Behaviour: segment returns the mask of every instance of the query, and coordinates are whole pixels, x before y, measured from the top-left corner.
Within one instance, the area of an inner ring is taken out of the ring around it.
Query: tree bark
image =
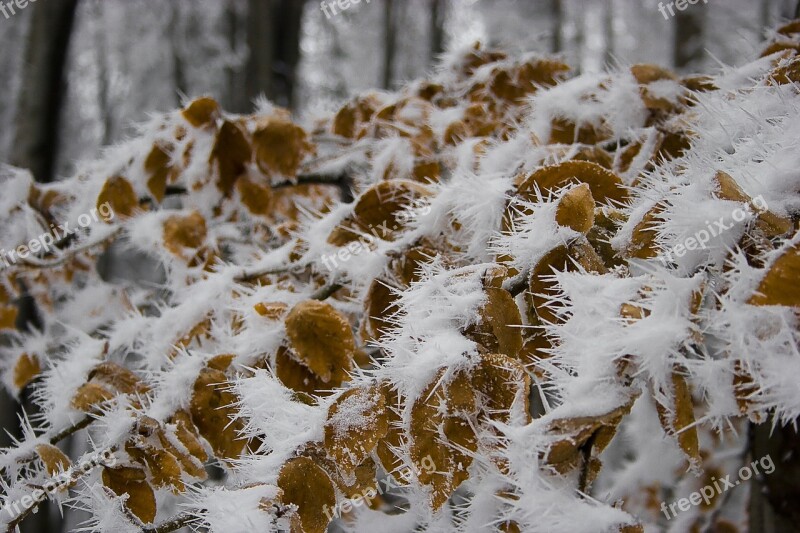
[[[25,55],[25,62],[17,112],[13,145],[11,149],[11,164],[29,169],[38,182],[51,182],[54,178],[54,170],[58,146],[58,125],[65,88],[65,66],[78,0],[58,0],[34,4],[27,8],[32,10],[30,27]]]
[[[300,45],[304,0],[249,0],[247,20],[247,43],[249,51],[245,74],[245,92],[243,100],[248,107],[258,95],[263,94],[279,105],[292,108],[296,76],[296,71],[300,58]]]
[[[563,49],[563,45],[561,33],[564,21],[564,16],[562,0],[550,0],[551,26],[551,53],[560,53]]]
[[[396,31],[394,13],[394,0],[385,0],[384,5],[383,35],[384,37],[384,52],[382,78],[382,87],[385,89],[391,89],[391,85],[393,80],[394,62],[396,50]]]
[[[432,65],[438,61],[438,57],[444,52],[444,44],[445,32],[444,28],[446,13],[446,0],[431,0],[431,18],[430,33],[431,37],[430,58],[429,58]]]
[[[614,60],[615,46],[615,30],[614,26],[615,18],[615,0],[606,0],[604,21],[605,39],[605,60],[606,64],[610,64]]]
[[[673,60],[675,68],[680,71],[696,67],[703,57],[704,49],[704,31],[706,8],[704,4],[699,3],[683,11],[677,10],[674,19],[674,39]]]

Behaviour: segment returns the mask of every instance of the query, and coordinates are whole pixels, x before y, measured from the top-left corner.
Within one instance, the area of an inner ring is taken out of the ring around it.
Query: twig
[[[582,466],[579,479],[578,489],[581,493],[586,494],[589,483],[589,468],[591,464],[591,454],[595,439],[596,433],[595,431],[580,448],[583,458]]]
[[[142,528],[142,531],[146,533],[168,533],[182,528],[190,524],[195,518],[186,513],[182,513],[160,525]]]
[[[70,426],[50,437],[49,441],[52,446],[71,435],[91,425],[97,418],[91,415],[88,415],[71,426]]]
[[[122,229],[118,227],[108,235],[96,240],[87,242],[76,247],[63,250],[63,255],[51,260],[42,260],[31,258],[26,258],[22,264],[28,267],[43,269],[59,266],[80,253],[89,249],[106,243],[114,238]]]
[[[503,283],[503,288],[509,292],[512,296],[516,296],[523,292],[527,287],[530,271],[526,269],[515,277],[507,280]]]
[[[310,298],[315,300],[319,300],[321,301],[326,299],[332,295],[337,291],[342,288],[342,285],[336,282],[334,282],[319,289],[319,290],[312,294]]]

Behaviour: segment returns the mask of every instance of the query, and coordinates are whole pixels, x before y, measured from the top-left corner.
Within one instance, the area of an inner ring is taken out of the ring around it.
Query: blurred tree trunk
[[[706,8],[704,4],[699,3],[684,11],[676,10],[674,20],[674,40],[673,59],[674,67],[680,71],[697,67],[703,58],[704,50],[704,29],[706,13]]]
[[[773,428],[771,416],[765,423],[750,426],[750,453],[749,462],[760,461],[768,456],[774,466],[774,471],[767,475],[761,467],[762,474],[753,477],[751,484],[749,515],[749,533],[788,533],[800,531],[800,462],[800,435],[792,426],[777,427]]]
[[[58,146],[58,125],[65,88],[65,66],[78,0],[59,0],[34,4],[28,7],[32,10],[30,28],[26,46],[21,88],[15,122],[15,133],[11,153],[11,163],[17,166],[30,169],[36,180],[40,182],[51,182],[54,178],[54,168]]]
[[[771,26],[771,0],[760,0],[760,16],[761,28],[762,30],[767,27]]]
[[[615,20],[615,0],[606,0],[604,22],[605,44],[605,60],[606,64],[610,64],[613,60],[615,51],[615,30],[614,26]]]
[[[430,32],[431,36],[430,61],[432,65],[436,63],[440,55],[444,50],[445,31],[444,26],[446,18],[446,0],[431,0],[431,19]]]
[[[393,78],[394,63],[396,50],[396,29],[394,7],[394,0],[384,0],[384,7],[383,31],[384,43],[384,52],[382,76],[382,87],[390,90]]]
[[[560,53],[563,49],[563,44],[561,34],[564,22],[564,16],[562,0],[550,0],[551,28],[552,28],[551,43],[551,53]]]
[[[249,53],[245,68],[244,96],[239,103],[245,105],[247,109],[236,109],[241,112],[249,111],[250,104],[258,95],[263,94],[279,105],[292,108],[296,76],[296,71],[300,58],[300,45],[304,0],[249,0],[247,18],[247,42]]]

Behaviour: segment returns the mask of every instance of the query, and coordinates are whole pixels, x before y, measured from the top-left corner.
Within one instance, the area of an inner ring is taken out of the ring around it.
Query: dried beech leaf
[[[232,191],[236,181],[244,172],[247,163],[251,161],[252,156],[251,149],[246,132],[237,124],[226,120],[222,124],[217,134],[209,159],[209,164],[217,166],[218,172],[217,187],[227,195]]]
[[[34,354],[22,353],[14,366],[13,375],[13,380],[14,386],[17,390],[21,390],[29,383],[41,373],[41,366],[38,357]]]
[[[193,126],[198,128],[209,127],[213,126],[220,115],[220,109],[219,105],[213,98],[207,97],[201,97],[190,102],[181,112],[182,116]]]
[[[297,506],[304,533],[325,533],[329,520],[324,512],[326,508],[332,508],[336,502],[336,497],[333,484],[327,473],[307,457],[297,457],[286,462],[280,472],[277,483],[278,487],[283,491],[283,501]]]
[[[557,289],[556,281],[550,279],[555,271],[575,271],[575,266],[569,256],[569,249],[564,245],[559,245],[543,256],[531,270],[529,280],[529,289],[525,297],[531,311],[535,311],[535,315],[547,322],[552,323],[556,322],[557,317],[552,308],[553,304],[548,305],[549,299],[555,296]]]
[[[762,279],[755,294],[748,300],[749,304],[758,306],[779,305],[793,307],[800,307],[800,248],[796,245],[791,245],[772,263]]]
[[[376,453],[384,469],[388,472],[393,472],[397,469],[402,466],[402,462],[393,451],[400,448],[401,444],[404,437],[404,433],[401,428],[402,420],[400,413],[401,406],[398,394],[393,388],[390,382],[383,382],[381,385],[381,391],[385,399],[385,411],[387,419],[387,433],[379,442],[376,449]]]
[[[310,395],[326,395],[330,394],[330,390],[341,385],[341,382],[333,378],[330,383],[325,383],[315,374],[304,365],[298,362],[299,358],[291,349],[284,346],[280,346],[277,351],[276,356],[275,371],[277,376],[285,386],[299,393],[304,393]]]
[[[358,239],[362,233],[371,234],[375,232],[379,238],[390,241],[394,239],[394,233],[403,227],[400,213],[411,206],[414,201],[432,195],[430,189],[416,182],[405,180],[391,180],[380,182],[363,192],[356,201],[351,215],[344,220],[328,237],[328,242],[337,246],[341,246]]]
[[[71,404],[73,408],[86,412],[94,411],[95,407],[105,402],[114,398],[114,393],[106,387],[100,384],[90,382],[81,386],[71,400]]]
[[[588,184],[584,183],[570,190],[561,197],[558,203],[555,217],[558,224],[565,227],[568,227],[578,232],[585,234],[591,229],[594,224],[594,216],[595,204]]]
[[[529,416],[528,401],[531,383],[531,379],[520,362],[502,354],[483,354],[479,364],[475,369],[472,376],[472,383],[475,389],[483,395],[486,401],[486,413],[490,418],[504,422],[508,422],[509,414],[517,401],[519,411]]]
[[[375,279],[370,286],[365,301],[365,315],[362,330],[362,337],[365,341],[380,340],[392,326],[390,319],[391,315],[396,312],[398,308],[396,303],[399,297],[396,291],[392,289],[389,283],[379,279]]]
[[[479,344],[484,351],[491,353],[499,352],[513,358],[517,358],[523,345],[522,334],[522,320],[520,312],[513,297],[505,289],[489,287],[484,289],[487,299],[479,310],[480,322],[468,327],[465,331],[465,335]]]
[[[148,175],[147,187],[154,199],[159,203],[163,201],[166,191],[168,177],[171,171],[170,164],[171,158],[168,152],[168,148],[156,142],[145,160],[144,165],[145,171]]]
[[[199,439],[200,435],[197,429],[191,419],[191,415],[183,409],[175,413],[172,418],[172,423],[175,424],[175,436],[185,449],[202,464],[208,460],[208,456],[203,445]]]
[[[621,202],[627,199],[628,193],[624,187],[620,178],[612,172],[595,163],[584,161],[571,160],[563,162],[557,165],[542,167],[523,179],[517,188],[519,196],[534,198],[533,192],[536,187],[545,192],[572,182],[588,184],[592,195],[597,202],[605,203],[611,200]]]
[[[184,257],[184,249],[196,249],[200,247],[204,244],[207,234],[205,218],[198,212],[194,211],[185,216],[177,215],[170,216],[164,223],[163,237],[166,248],[171,252],[180,257]]]
[[[324,444],[329,456],[344,473],[351,472],[364,461],[388,431],[388,417],[386,411],[385,399],[378,386],[366,388],[353,388],[341,395],[329,408],[327,420],[324,427]]]
[[[675,436],[677,442],[692,464],[697,464],[701,461],[698,436],[695,422],[693,402],[687,381],[679,371],[674,370],[671,377],[671,389],[664,392],[670,405],[664,406],[657,402],[656,406],[661,424],[667,434]]]
[[[107,361],[99,364],[91,370],[88,377],[89,381],[99,383],[115,390],[120,393],[130,394],[141,393],[145,393],[149,390],[149,386],[145,383],[132,371],[116,363]]]
[[[115,176],[106,180],[99,194],[96,204],[98,210],[99,216],[103,217],[103,213],[108,211],[103,205],[108,203],[113,213],[103,219],[107,222],[116,217],[128,217],[132,216],[139,205],[137,196],[130,182],[125,178],[121,176]]]
[[[119,496],[127,495],[125,506],[144,523],[152,523],[156,516],[156,503],[154,491],[151,486],[147,483],[145,473],[142,469],[127,467],[110,468],[104,467],[102,474],[103,484]]]
[[[12,330],[17,326],[15,326],[18,313],[18,308],[14,305],[7,305],[0,302],[0,331],[5,329]]]
[[[353,368],[353,358],[355,354],[355,342],[349,321],[328,303],[315,300],[307,300],[296,305],[287,316],[285,322],[287,335],[294,351],[302,363],[325,383],[330,383],[334,380],[341,382]]]
[[[60,449],[52,445],[44,443],[42,443],[35,446],[36,453],[43,463],[49,475],[53,476],[60,472],[62,472],[69,468],[71,464],[69,457],[63,453]]]
[[[273,199],[273,195],[272,190],[269,185],[257,183],[245,175],[243,175],[236,181],[236,187],[242,202],[252,214],[259,215],[267,215],[272,211]]]
[[[210,443],[215,455],[221,459],[234,459],[239,457],[246,444],[246,440],[238,435],[244,426],[242,420],[236,417],[237,413],[236,407],[237,397],[229,390],[225,373],[219,370],[204,368],[195,382],[190,407],[192,421],[197,428],[199,433]]]
[[[658,247],[656,243],[657,232],[655,227],[662,221],[660,216],[664,209],[663,206],[657,204],[646,213],[638,224],[633,228],[631,239],[626,251],[629,257],[644,259],[652,258],[658,256]]]
[[[474,453],[477,449],[477,438],[471,423],[460,414],[451,414],[453,406],[448,406],[449,393],[445,390],[434,391],[441,377],[437,376],[415,402],[411,412],[410,445],[411,458],[419,474],[418,479],[420,483],[430,487],[430,505],[435,510],[440,509],[457,488],[469,477],[467,471],[473,459],[469,452]],[[468,390],[463,387],[458,387],[462,393]],[[459,403],[463,403],[469,398],[463,398]],[[433,462],[434,468],[427,464]]]
[[[253,146],[258,166],[267,175],[276,174],[289,177],[295,176],[305,156],[313,151],[313,145],[307,141],[307,135],[304,129],[279,115],[270,118],[259,125],[253,134]]]
[[[288,305],[283,302],[259,302],[254,306],[254,310],[260,315],[271,320],[282,320],[288,311]]]

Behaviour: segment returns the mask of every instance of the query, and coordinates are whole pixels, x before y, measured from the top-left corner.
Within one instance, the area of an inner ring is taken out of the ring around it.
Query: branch
[[[342,288],[342,285],[336,282],[324,286],[310,296],[311,299],[323,301],[332,295],[337,291]]]
[[[89,241],[81,245],[65,250],[64,253],[55,259],[49,260],[42,260],[31,258],[26,258],[23,264],[28,267],[42,269],[52,268],[60,265],[82,252],[94,247],[107,243],[117,236],[121,232],[122,228],[117,226],[111,233],[93,241]]]
[[[512,296],[516,296],[523,292],[527,288],[529,275],[530,275],[530,270],[526,269],[515,277],[506,280],[503,284],[503,288],[509,292]]]
[[[197,519],[186,513],[181,513],[175,517],[157,526],[153,526],[142,528],[142,531],[146,533],[169,533],[177,530],[189,525],[193,521]]]

